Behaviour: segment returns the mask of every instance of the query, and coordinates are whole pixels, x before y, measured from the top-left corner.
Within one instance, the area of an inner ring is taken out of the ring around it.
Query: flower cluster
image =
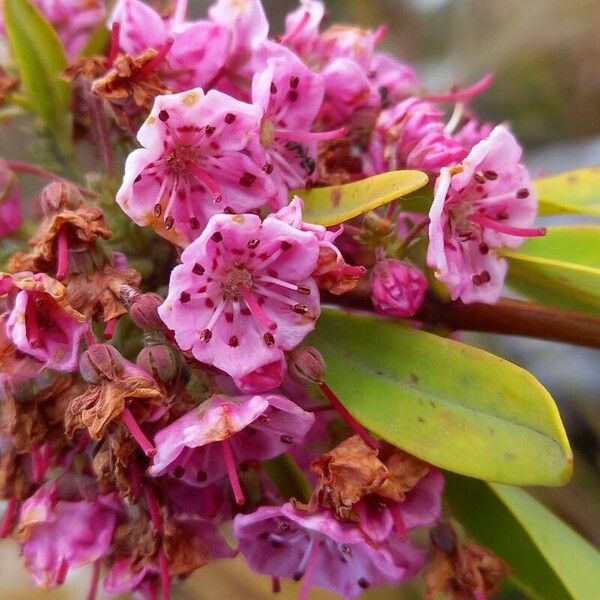
[[[301,600],[314,584],[352,599],[368,588],[410,580],[426,567],[427,596],[482,600],[493,594],[510,568],[487,549],[460,540],[442,517],[443,474],[437,469],[375,437],[353,418],[324,380],[326,372],[320,352],[305,343],[320,318],[322,300],[365,298],[378,314],[420,322],[422,304],[438,295],[465,302],[495,303],[502,293],[507,267],[501,252],[545,231],[533,226],[538,205],[518,142],[507,126],[479,122],[468,103],[492,84],[489,75],[470,87],[438,95],[426,93],[413,68],[376,49],[387,32],[343,25],[323,26],[324,8],[320,1],[304,0],[286,19],[283,35],[273,38],[260,0],[216,0],[205,19],[189,20],[185,0],[176,0],[162,14],[140,0],[118,0],[109,16],[100,2],[35,1],[56,30],[72,63],[63,75],[71,82],[73,118],[78,134],[93,140],[107,168],[93,191],[58,177],[40,192],[40,221],[27,247],[12,253],[0,278],[0,497],[6,501],[0,536],[15,535],[35,583],[47,587],[62,583],[70,569],[90,563],[108,593],[131,593],[140,598],[170,598],[171,584],[213,560],[242,553],[253,571],[271,576],[276,591],[282,577],[301,581]],[[433,201],[428,215],[406,211],[397,201],[334,228],[310,222],[311,206],[302,198],[309,188],[347,183],[403,168],[426,172]],[[19,163],[0,161],[0,236],[13,235],[22,224]],[[106,54],[82,58],[79,51],[104,19],[111,34]],[[128,154],[116,187],[114,145]],[[150,246],[158,247],[162,268],[148,267]],[[430,528],[430,544],[411,533],[418,528]],[[235,549],[221,536],[232,522]],[[302,480],[293,490],[285,483]]]

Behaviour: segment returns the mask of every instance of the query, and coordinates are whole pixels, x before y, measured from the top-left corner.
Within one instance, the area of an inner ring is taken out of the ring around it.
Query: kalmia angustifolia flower
[[[501,252],[544,232],[532,226],[538,205],[518,142],[506,127],[480,120],[470,101],[492,84],[488,75],[469,87],[429,94],[413,67],[378,49],[388,29],[325,23],[325,6],[316,0],[303,0],[286,16],[283,34],[274,38],[261,0],[216,0],[203,18],[189,18],[187,1],[117,0],[106,20],[110,40],[99,48],[105,4],[94,0],[32,0],[62,40],[70,64],[59,77],[70,85],[72,113],[45,126],[40,165],[0,158],[0,227],[2,267],[0,293],[0,538],[15,537],[33,581],[44,588],[62,584],[71,569],[88,564],[92,574],[88,600],[95,600],[97,589],[147,600],[169,600],[173,586],[213,560],[242,554],[253,571],[271,576],[277,592],[283,578],[301,580],[300,600],[316,585],[351,599],[368,589],[411,580],[424,567],[427,597],[444,594],[455,600],[488,600],[511,569],[493,552],[457,537],[442,515],[444,475],[421,458],[432,437],[395,439],[418,457],[388,443],[389,429],[359,420],[358,401],[370,402],[369,413],[388,416],[389,397],[346,398],[330,356],[337,351],[350,379],[363,372],[363,363],[318,329],[331,310],[367,311],[376,319],[411,319],[410,326],[451,336],[443,317],[471,302],[495,303],[502,293],[507,266]],[[27,113],[29,84],[15,63],[0,69],[0,97],[4,115]],[[431,183],[411,199],[395,195],[396,170],[422,170]],[[18,184],[22,173],[45,181],[29,199]],[[420,393],[428,387],[412,372],[401,383]],[[387,378],[386,367],[368,363],[372,376]],[[235,549],[221,535],[233,526]],[[91,151],[98,154],[98,164],[84,164]],[[406,428],[416,415],[407,410]]]

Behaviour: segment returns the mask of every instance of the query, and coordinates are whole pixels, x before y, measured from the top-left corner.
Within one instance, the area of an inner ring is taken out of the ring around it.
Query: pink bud
[[[165,383],[169,382],[176,376],[178,369],[178,364],[175,356],[171,349],[165,343],[144,347],[139,354],[136,360],[138,367],[151,374],[157,379]]]
[[[93,344],[81,355],[79,365],[81,375],[88,383],[97,384],[103,379],[113,380],[118,375],[124,371],[125,367],[125,363],[123,358],[116,348],[108,344]]]
[[[378,312],[399,317],[409,317],[415,314],[422,304],[428,284],[426,279],[421,271],[405,263],[395,259],[385,259],[378,262],[374,267],[371,278],[372,296],[373,305]]]
[[[305,346],[290,353],[288,358],[289,364],[289,373],[291,378],[301,383],[322,383],[326,368],[323,357],[317,349],[311,346]]]
[[[139,327],[143,329],[163,329],[163,323],[158,315],[157,308],[165,301],[158,293],[149,292],[138,296],[133,299],[130,310],[130,316],[133,322]]]
[[[45,187],[41,193],[41,206],[45,215],[49,215],[67,209],[74,209],[82,203],[83,199],[80,192],[75,185],[65,181],[54,181]]]

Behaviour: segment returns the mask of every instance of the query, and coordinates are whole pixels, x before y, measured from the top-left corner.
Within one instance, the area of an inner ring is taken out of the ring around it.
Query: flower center
[[[191,173],[196,166],[199,158],[199,152],[196,147],[188,145],[184,145],[176,147],[167,154],[164,159],[166,166],[176,173]]]
[[[236,264],[236,265],[228,269],[224,274],[221,287],[224,297],[228,300],[239,300],[242,296],[240,289],[240,285],[251,290],[253,283],[252,275],[244,265],[240,264]]]
[[[262,146],[267,148],[271,146],[273,142],[275,134],[275,126],[272,120],[265,118],[262,122],[260,132],[260,141]]]

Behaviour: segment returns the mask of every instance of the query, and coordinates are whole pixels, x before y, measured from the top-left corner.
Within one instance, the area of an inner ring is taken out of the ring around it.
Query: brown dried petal
[[[4,102],[7,98],[19,88],[20,84],[19,80],[11,76],[5,69],[0,66],[0,102]]]
[[[399,502],[404,500],[406,495],[419,481],[430,473],[432,469],[431,465],[423,461],[392,446],[388,446],[380,452],[380,457],[385,464],[389,471],[388,476],[376,493],[381,496],[393,501]]]
[[[78,77],[83,77],[84,79],[93,80],[103,75],[106,71],[108,63],[107,58],[103,56],[94,56],[92,57],[84,57],[75,62],[65,69],[63,73],[63,79],[70,82],[71,81]]]
[[[166,521],[164,535],[164,548],[169,564],[169,571],[172,576],[183,576],[207,564],[210,559],[210,553],[208,548],[204,542],[196,535],[192,532],[187,531],[184,526],[180,526],[170,521]]]
[[[29,473],[29,469],[30,457],[26,455],[19,455],[13,450],[0,452],[0,498],[4,499],[15,498],[22,501],[30,495],[32,485]]]
[[[138,446],[134,439],[122,428],[118,428],[104,441],[94,457],[92,465],[99,485],[103,493],[108,493],[116,489],[121,497],[134,500],[134,491],[129,466],[135,458]]]

